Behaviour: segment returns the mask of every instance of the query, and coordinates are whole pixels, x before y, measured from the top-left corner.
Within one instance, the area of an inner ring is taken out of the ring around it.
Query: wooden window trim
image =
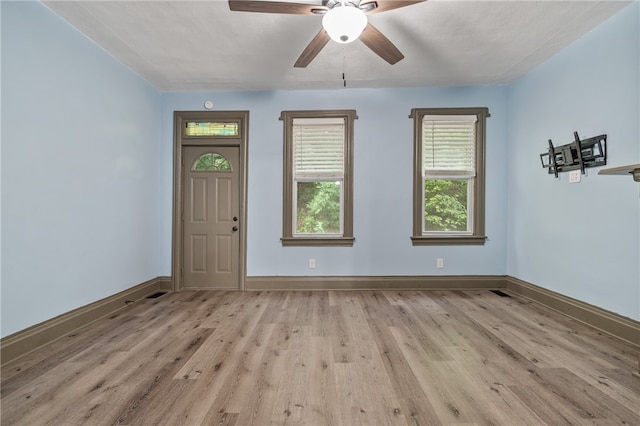
[[[487,107],[476,107],[472,108],[413,108],[409,117],[413,119],[414,129],[413,214],[413,231],[411,239],[413,246],[430,245],[484,245],[486,240],[485,231],[485,161],[486,139],[486,119],[490,115]],[[473,231],[470,235],[453,233],[449,236],[441,233],[430,235],[423,235],[423,193],[424,189],[422,179],[422,122],[425,115],[477,115],[476,130],[476,175],[473,193],[473,208],[472,215]]]
[[[352,246],[355,240],[353,236],[353,171],[354,121],[358,118],[355,110],[302,110],[298,111],[282,111],[279,119],[283,121],[284,135],[283,177],[283,226],[281,242],[283,246]],[[344,198],[343,203],[343,234],[336,236],[293,236],[293,154],[292,150],[293,142],[293,120],[304,118],[344,118],[345,122],[344,178],[343,183]]]

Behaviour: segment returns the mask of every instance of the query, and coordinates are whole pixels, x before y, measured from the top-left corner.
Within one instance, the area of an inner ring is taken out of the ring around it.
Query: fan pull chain
[[[344,46],[343,49],[343,71],[342,75],[343,83],[343,87],[346,88],[347,86],[347,82],[345,77],[346,63],[346,56],[344,53]]]

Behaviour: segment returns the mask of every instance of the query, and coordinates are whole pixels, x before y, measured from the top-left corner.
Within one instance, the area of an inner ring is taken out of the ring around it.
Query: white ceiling
[[[197,1],[44,1],[45,5],[160,90],[173,91],[304,89],[343,88],[343,72],[348,87],[388,87],[497,85],[510,83],[553,55],[629,4],[629,1],[531,1],[511,0],[497,1],[433,0],[369,16],[369,21],[387,36],[406,57],[395,65],[389,65],[359,41],[344,45],[330,41],[307,68],[294,68],[293,63],[322,26],[320,16],[231,12],[225,0]],[[321,4],[321,0],[298,0],[305,3]]]

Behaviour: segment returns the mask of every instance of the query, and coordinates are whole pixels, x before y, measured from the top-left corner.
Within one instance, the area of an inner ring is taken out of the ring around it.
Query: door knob
[[[238,228],[239,227],[235,226],[232,228],[232,232],[233,230],[234,232],[238,230]]]
[[[232,221],[233,220],[235,222],[239,221],[238,220],[238,218],[237,217],[233,217]]]

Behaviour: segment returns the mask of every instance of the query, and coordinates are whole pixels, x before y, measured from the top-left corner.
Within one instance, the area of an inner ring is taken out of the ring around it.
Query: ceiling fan
[[[384,60],[393,65],[405,57],[396,46],[367,20],[366,14],[373,14],[403,7],[422,2],[427,0],[322,0],[322,5],[263,0],[228,0],[230,9],[234,11],[268,13],[318,15],[323,15],[323,27],[306,47],[295,63],[293,67],[304,68],[312,61],[327,43],[331,39],[339,43],[349,43],[359,38],[363,43]]]

